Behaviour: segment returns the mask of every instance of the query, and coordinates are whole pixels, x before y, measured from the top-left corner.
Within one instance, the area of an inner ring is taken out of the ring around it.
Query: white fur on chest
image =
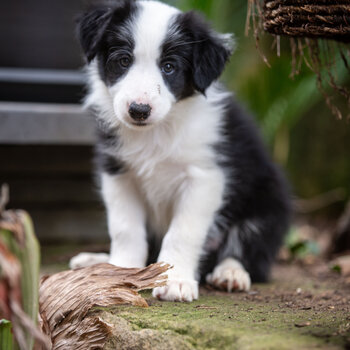
[[[163,235],[168,227],[174,206],[178,198],[197,177],[206,177],[206,173],[214,170],[218,172],[217,182],[222,182],[224,178],[222,171],[216,164],[216,156],[212,146],[220,140],[220,127],[222,115],[221,108],[211,102],[215,95],[213,93],[211,97],[195,96],[179,103],[175,106],[165,122],[151,129],[137,131],[121,127],[119,131],[120,145],[116,155],[124,162],[135,180],[135,184],[144,198],[148,210],[149,220],[153,229]]]

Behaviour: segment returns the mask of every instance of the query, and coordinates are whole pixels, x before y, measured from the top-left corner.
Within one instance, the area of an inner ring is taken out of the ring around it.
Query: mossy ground
[[[149,291],[142,294],[150,304],[149,308],[139,308],[126,306],[98,311],[103,319],[113,326],[113,334],[106,345],[106,349],[174,350],[201,349],[263,350],[268,349],[284,350],[335,349],[350,349],[350,283],[329,269],[325,263],[319,262],[310,266],[282,265],[275,267],[272,283],[253,286],[251,293],[237,293],[229,294],[202,287],[199,300],[192,303],[183,303],[163,302],[153,299]],[[50,271],[51,267],[46,265],[44,271]]]
[[[161,331],[171,331],[170,335],[175,338],[180,336],[186,344],[188,349],[254,349],[258,350],[267,349],[341,349],[345,347],[347,341],[345,332],[349,332],[349,314],[345,311],[326,310],[322,312],[307,308],[295,309],[282,305],[277,301],[258,301],[244,300],[233,295],[225,294],[220,295],[204,292],[207,293],[194,303],[174,303],[149,300],[151,305],[148,309],[124,307],[108,311],[109,315],[104,315],[112,324],[114,316],[126,320],[135,332],[145,329]]]

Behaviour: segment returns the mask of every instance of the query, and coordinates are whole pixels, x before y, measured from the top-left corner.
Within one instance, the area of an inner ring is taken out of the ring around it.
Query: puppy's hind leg
[[[217,288],[226,290],[230,292],[234,290],[242,291],[246,291],[250,289],[251,282],[268,282],[271,267],[278,250],[282,242],[283,235],[286,230],[286,219],[281,215],[276,215],[273,220],[264,218],[258,218],[247,220],[232,228],[228,233],[226,240],[219,251],[218,258],[219,264],[214,268],[213,272],[206,276],[206,281]]]
[[[219,289],[225,290],[229,292],[236,291],[249,291],[251,284],[251,280],[248,272],[244,268],[242,264],[237,260],[231,257],[223,260],[214,268],[213,272],[207,275],[206,278],[207,283]]]

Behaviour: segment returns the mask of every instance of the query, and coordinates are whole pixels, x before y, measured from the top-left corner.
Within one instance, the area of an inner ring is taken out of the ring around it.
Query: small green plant
[[[11,322],[7,320],[3,319],[1,320],[0,321],[0,349],[7,350],[12,350],[14,345],[13,341],[12,328]]]
[[[289,252],[292,259],[302,259],[306,257],[311,255],[316,256],[320,254],[320,250],[319,246],[316,241],[310,239],[306,239],[301,236],[296,227],[292,227],[288,234],[286,238],[285,244]]]
[[[38,308],[40,252],[39,245],[34,233],[33,225],[29,215],[26,212],[18,210],[4,210],[8,199],[8,191],[7,187],[3,186],[0,198],[0,292],[2,301],[0,304],[0,318],[5,318],[0,322],[1,341],[1,350],[9,350],[14,349],[29,350],[33,349],[35,338],[39,341],[48,349],[46,337],[39,330],[37,326]],[[11,326],[14,338],[12,341]]]

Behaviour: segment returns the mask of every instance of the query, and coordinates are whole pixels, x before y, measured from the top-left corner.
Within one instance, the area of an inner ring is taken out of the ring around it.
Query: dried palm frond
[[[87,267],[58,273],[42,279],[40,290],[40,314],[42,318],[42,328],[51,338],[53,350],[75,350],[102,349],[112,333],[112,326],[99,317],[99,313],[94,313],[94,308],[109,307],[119,305],[132,305],[142,307],[148,307],[147,302],[136,292],[143,290],[165,285],[167,277],[164,273],[169,269],[169,265],[163,264],[154,264],[142,269],[136,268],[122,268],[107,264],[100,264]]]

